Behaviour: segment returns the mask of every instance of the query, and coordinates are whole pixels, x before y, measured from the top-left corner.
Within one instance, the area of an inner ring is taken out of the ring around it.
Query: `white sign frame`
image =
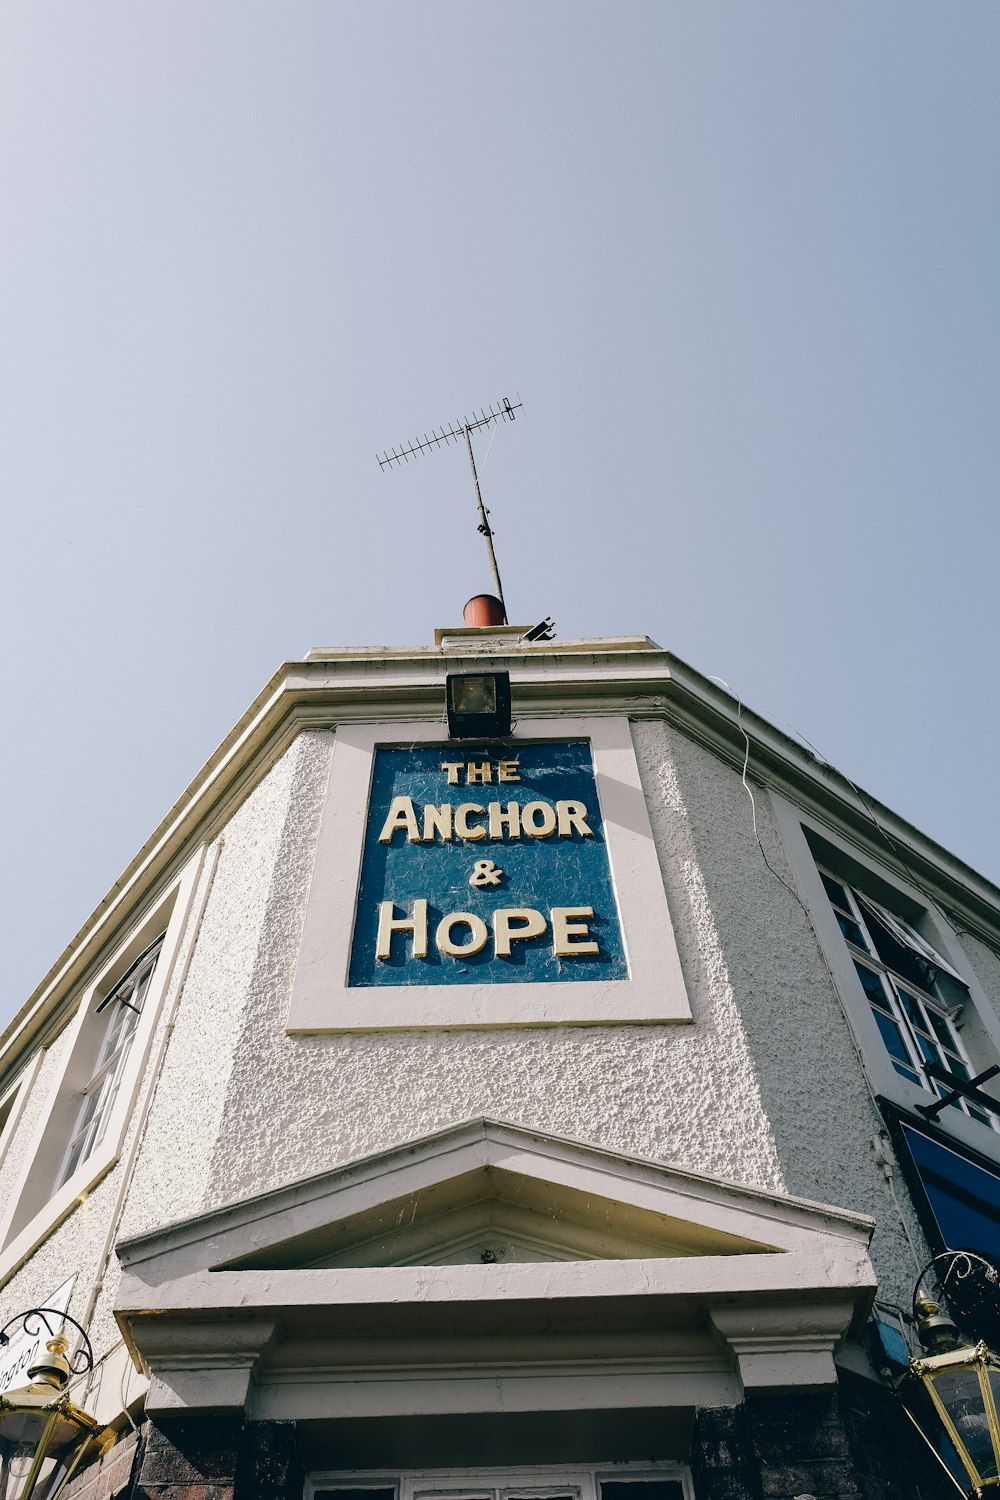
[[[387,986],[348,986],[348,975],[374,755],[378,747],[442,743],[446,737],[440,724],[352,724],[338,727],[288,1017],[288,1033],[539,1026],[677,1023],[692,1019],[627,717],[519,721],[510,742],[589,740],[613,886],[617,895],[629,978],[616,980]]]

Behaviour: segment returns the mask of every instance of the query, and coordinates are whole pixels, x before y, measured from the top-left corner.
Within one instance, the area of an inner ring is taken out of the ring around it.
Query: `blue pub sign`
[[[557,741],[379,748],[375,751],[350,959],[349,986],[383,986],[624,980],[629,978],[589,744],[586,740]]]

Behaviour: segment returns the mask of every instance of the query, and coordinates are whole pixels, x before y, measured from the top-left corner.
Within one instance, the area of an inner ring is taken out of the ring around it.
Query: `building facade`
[[[279,670],[5,1032],[0,1060],[0,1268],[5,1319],[35,1306],[61,1309],[87,1332],[95,1359],[74,1393],[115,1441],[76,1474],[67,1495],[342,1500],[735,1500],[811,1496],[936,1499],[955,1490],[904,1419],[889,1385],[913,1343],[910,1294],[920,1268],[945,1246],[1000,1254],[1000,1109],[974,1080],[1000,1061],[1000,891],[648,638],[534,642],[509,626],[440,630],[433,648],[316,652]],[[495,677],[509,676],[513,724],[459,738],[448,728],[447,678],[487,717]],[[0,1357],[0,1392],[18,1384],[37,1347],[23,1331]]]

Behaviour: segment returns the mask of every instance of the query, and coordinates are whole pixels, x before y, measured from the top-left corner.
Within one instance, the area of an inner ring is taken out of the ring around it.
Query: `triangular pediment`
[[[256,1269],[510,1263],[714,1255],[774,1251],[774,1246],[618,1199],[500,1165],[486,1164],[340,1219],[228,1264],[232,1269]]]
[[[124,1266],[148,1284],[198,1272],[356,1269],[608,1260],[621,1262],[817,1252],[833,1238],[866,1245],[871,1225],[858,1216],[692,1174],[614,1152],[488,1120],[477,1120],[188,1220],[119,1246]]]
[[[627,1155],[488,1120],[476,1120],[178,1223],[118,1246],[123,1268],[115,1315],[133,1359],[154,1373],[146,1410],[219,1409],[220,1369],[225,1368],[231,1408],[242,1409],[253,1381],[260,1400],[285,1403],[321,1375],[320,1410],[411,1419],[433,1387],[434,1412],[536,1411],[541,1391],[554,1411],[691,1404],[693,1370],[708,1382],[706,1404],[733,1404],[742,1387],[833,1383],[833,1352],[844,1333],[867,1317],[876,1282],[866,1249],[874,1223],[861,1216],[692,1174]]]

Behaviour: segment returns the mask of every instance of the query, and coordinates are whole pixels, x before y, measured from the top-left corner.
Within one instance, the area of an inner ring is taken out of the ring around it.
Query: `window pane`
[[[940,1064],[941,1060],[939,1056],[935,1045],[927,1038],[923,1034],[917,1033],[916,1040],[924,1063],[935,1063]]]
[[[872,1010],[887,1050],[893,1059],[907,1065],[907,1075],[916,1078],[916,1074],[912,1069],[909,1056],[902,1038],[899,1027],[895,1021],[890,1017],[877,1010]]]
[[[934,1381],[935,1389],[946,1408],[957,1431],[982,1479],[986,1480],[997,1477],[997,1466],[977,1370],[965,1370],[942,1371]]]
[[[160,951],[158,943],[145,957],[134,973],[127,976],[98,1006],[97,1024],[103,1022],[105,1029],[96,1068],[86,1089],[67,1152],[56,1186],[61,1186],[88,1157],[104,1137],[117,1096],[129,1053],[138,1025],[141,1009]]]
[[[681,1483],[676,1480],[624,1481],[617,1480],[600,1483],[601,1500],[683,1500],[683,1489]]]
[[[392,1486],[367,1488],[361,1487],[328,1489],[318,1492],[316,1500],[395,1500],[396,1491]]]
[[[930,1031],[929,1024],[925,1017],[924,1010],[918,1001],[904,989],[897,985],[897,993],[907,1018],[915,1028],[919,1029],[927,1035]]]
[[[526,1488],[508,1489],[501,1491],[501,1500],[579,1500],[579,1492],[551,1493],[542,1489],[530,1487]]]
[[[928,1437],[934,1450],[956,1482],[960,1495],[967,1492],[968,1476],[936,1410],[928,1393],[922,1383],[916,1381],[910,1388],[907,1395],[907,1404],[913,1407],[915,1415],[918,1419],[922,1430]]]
[[[872,1005],[892,1013],[892,1006],[879,975],[857,962],[855,966],[861,982]]]
[[[868,948],[860,928],[852,919],[839,912],[835,913],[842,934],[849,943],[867,952]]]
[[[865,908],[866,923],[877,953],[890,968],[919,987],[931,990],[937,972],[924,956],[901,944],[869,908]]]
[[[821,870],[820,875],[831,902],[845,911],[850,912],[851,908],[849,899],[843,886]]]
[[[476,676],[470,675],[450,678],[452,706],[457,713],[470,714],[494,713],[496,709],[496,680],[494,676]]]
[[[935,1012],[932,1007],[927,1007],[928,1013],[933,1029],[939,1040],[944,1046],[954,1051],[957,1045],[956,1035],[950,1022],[944,1017]]]
[[[82,1134],[76,1141],[69,1152],[60,1180],[60,1184],[70,1178],[82,1159],[86,1138]]]

